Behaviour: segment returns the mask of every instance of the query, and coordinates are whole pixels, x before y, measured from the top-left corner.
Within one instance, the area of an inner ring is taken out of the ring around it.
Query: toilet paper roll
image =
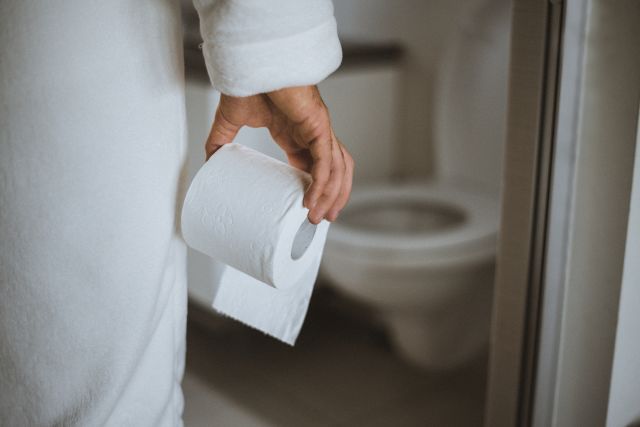
[[[295,341],[305,315],[318,268],[329,225],[325,220],[316,226],[307,220],[308,210],[303,207],[304,192],[311,180],[308,174],[247,147],[237,144],[228,144],[219,149],[201,168],[195,176],[187,193],[183,207],[181,225],[183,237],[189,246],[229,266],[223,272],[213,304],[215,309],[291,344]]]

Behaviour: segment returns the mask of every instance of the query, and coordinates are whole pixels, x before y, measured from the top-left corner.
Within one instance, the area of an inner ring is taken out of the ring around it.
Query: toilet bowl
[[[403,184],[378,184],[354,189],[350,202],[330,230],[321,271],[331,283],[346,294],[374,308],[400,354],[413,363],[428,369],[450,369],[473,359],[487,345],[491,307],[493,276],[498,221],[497,202],[492,197],[460,186],[440,182]]]

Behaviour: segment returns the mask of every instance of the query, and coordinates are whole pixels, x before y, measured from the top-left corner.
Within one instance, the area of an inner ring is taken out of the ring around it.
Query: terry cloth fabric
[[[52,425],[77,426],[181,426],[182,400],[180,385],[184,364],[186,305],[185,245],[178,232],[177,218],[186,182],[182,182],[186,145],[182,35],[178,1],[136,0],[73,0],[50,2],[26,0],[0,3],[0,277],[0,426]],[[304,83],[316,83],[338,65],[338,46],[329,1],[219,1],[198,1],[206,43],[205,56],[216,87],[231,94],[246,94]]]

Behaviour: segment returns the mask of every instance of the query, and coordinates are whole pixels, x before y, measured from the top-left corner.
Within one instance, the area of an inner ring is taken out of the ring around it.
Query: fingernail
[[[330,211],[326,218],[327,220],[332,222],[336,220],[338,216],[338,212],[336,211]]]

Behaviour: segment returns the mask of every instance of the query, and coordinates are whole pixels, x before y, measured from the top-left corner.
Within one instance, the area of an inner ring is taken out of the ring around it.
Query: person
[[[179,387],[184,367],[186,310],[185,245],[179,234],[179,211],[185,188],[184,176],[186,143],[183,63],[179,4],[177,0],[72,0],[52,2],[3,0],[0,4],[0,374],[0,426],[179,426],[184,401]],[[315,85],[339,67],[341,54],[331,0],[195,0],[204,41],[202,49],[213,86],[223,94],[205,146],[207,157],[232,140],[242,126],[266,126],[294,166],[310,171],[314,181],[304,196],[311,221],[335,220],[350,195],[354,161],[332,131],[329,114]]]

